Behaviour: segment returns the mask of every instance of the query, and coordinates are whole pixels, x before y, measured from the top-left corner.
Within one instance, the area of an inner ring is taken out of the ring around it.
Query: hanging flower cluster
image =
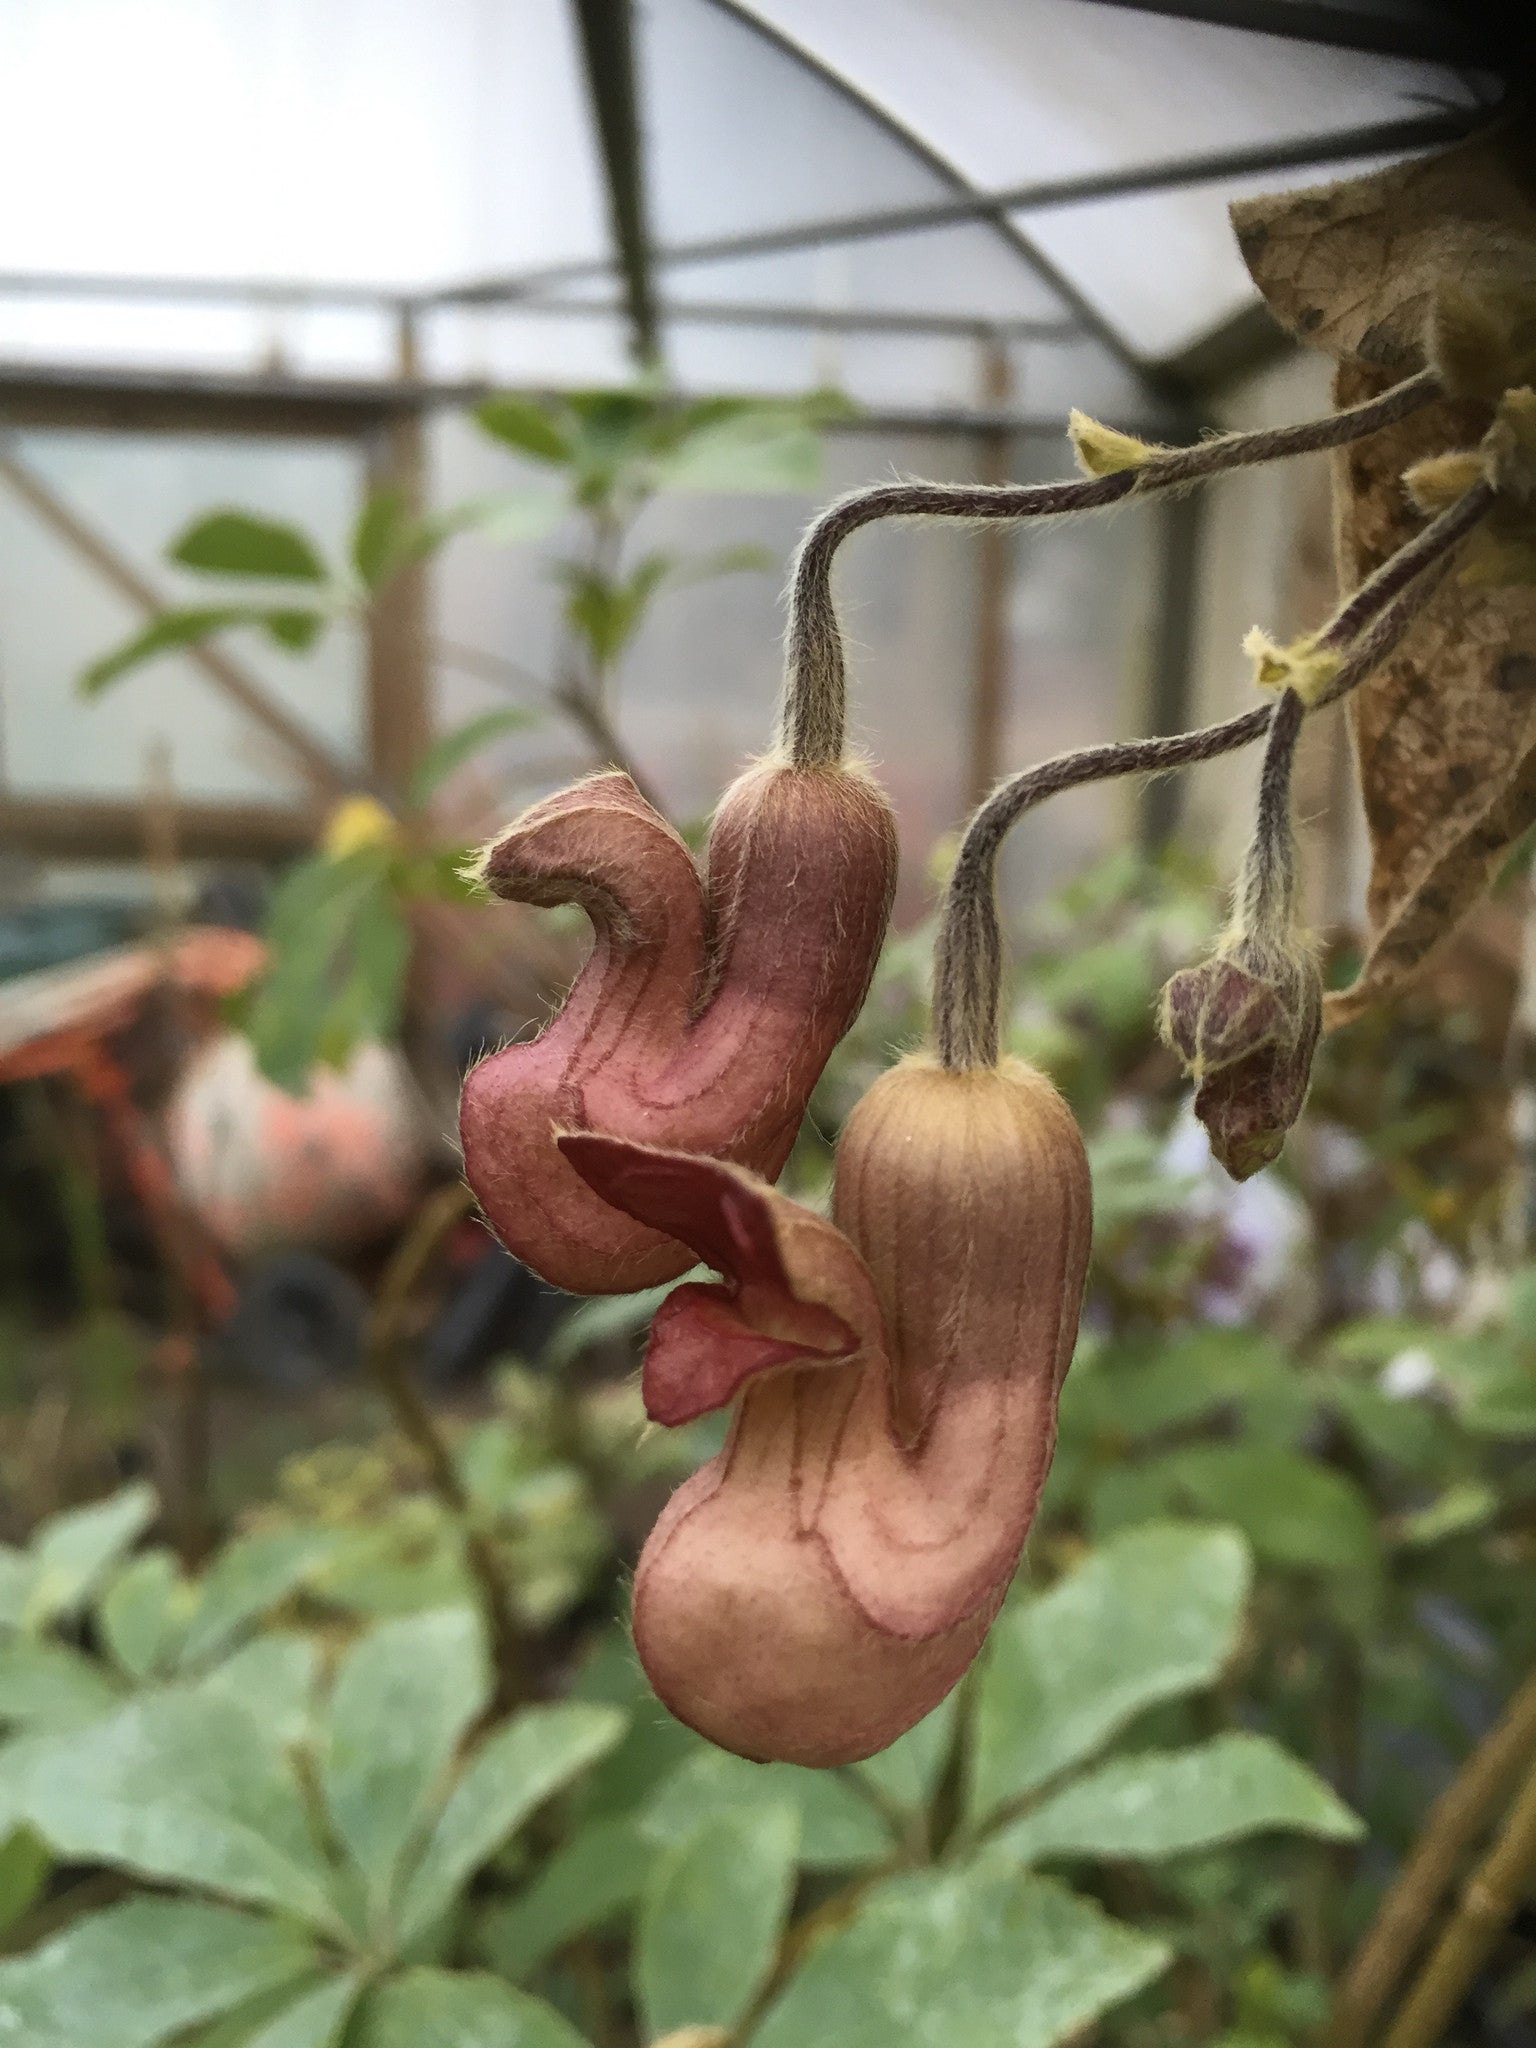
[[[1347,693],[1389,653],[1500,489],[1485,464],[1321,631],[1293,649],[1257,641],[1261,677],[1278,696],[1220,727],[1065,756],[1000,785],[968,825],[940,914],[933,1051],[909,1055],[877,1082],[849,1117],[838,1151],[830,1221],[774,1190],[817,1078],[863,1002],[889,916],[897,849],[891,807],[871,777],[845,759],[844,670],[829,573],[840,540],[877,517],[1054,517],[1192,483],[1224,469],[1357,439],[1431,401],[1441,387],[1429,370],[1362,406],[1290,428],[1162,449],[1073,417],[1084,478],[1034,486],[885,485],[839,501],[812,527],[795,566],[781,750],[735,782],[716,812],[702,866],[625,775],[600,774],[537,805],[484,851],[479,874],[493,893],[533,904],[578,903],[594,927],[593,953],[544,1033],[485,1059],[465,1081],[460,1125],[468,1179],[502,1242],[549,1282],[585,1293],[623,1292],[674,1278],[701,1260],[722,1278],[676,1287],[656,1314],[642,1375],[647,1414],[666,1427],[732,1408],[727,1446],[677,1491],[647,1541],[634,1579],[634,1640],[657,1692],[681,1719],[740,1755],[827,1767],[875,1753],[937,1705],[977,1653],[1015,1570],[1051,1461],[1058,1394],[1075,1345],[1091,1236],[1089,1167],[1075,1122],[1048,1079],[1001,1053],[996,855],[1017,817],[1048,795],[1091,779],[1183,767],[1268,735],[1257,823],[1231,930],[1209,962],[1176,975],[1164,994],[1162,1030],[1191,1074],[1216,1153],[1239,1179],[1273,1159],[1302,1106],[1321,1017],[1321,979],[1297,918],[1289,779],[1305,711]]]

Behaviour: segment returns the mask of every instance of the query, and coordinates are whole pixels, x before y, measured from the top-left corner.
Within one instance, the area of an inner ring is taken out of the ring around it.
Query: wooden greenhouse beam
[[[35,792],[0,794],[0,846],[49,859],[135,861],[144,856],[145,810],[143,800]],[[314,841],[316,817],[301,807],[238,802],[194,801],[177,798],[171,811],[178,854],[184,858],[216,860],[284,860],[306,850]]]
[[[431,715],[427,569],[417,560],[398,569],[380,589],[368,611],[366,688],[368,757],[372,774],[385,792],[401,797],[429,742]],[[411,520],[421,519],[427,508],[425,421],[420,407],[401,407],[375,432],[368,445],[368,490],[395,493]],[[397,369],[402,385],[413,386],[419,373],[415,319],[403,309],[397,327]]]

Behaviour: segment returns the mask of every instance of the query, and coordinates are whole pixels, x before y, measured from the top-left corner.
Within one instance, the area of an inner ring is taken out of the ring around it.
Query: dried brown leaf
[[[1329,1027],[1344,1024],[1406,983],[1433,947],[1452,930],[1485,890],[1511,846],[1536,820],[1536,589],[1480,589],[1454,573],[1436,591],[1397,654],[1360,688],[1352,702],[1358,772],[1373,851],[1368,906],[1371,936],[1360,976],[1349,990],[1329,998],[1324,1017]],[[1490,422],[1491,409],[1473,401],[1442,401],[1343,451],[1334,459],[1340,583],[1354,588],[1422,524],[1402,490],[1402,472],[1424,456],[1477,443]],[[1345,363],[1336,376],[1335,400],[1341,407],[1369,397],[1393,381],[1393,373]]]
[[[1442,152],[1420,157],[1364,177],[1237,202],[1230,212],[1247,269],[1278,319],[1298,339],[1342,359],[1352,359],[1403,375],[1423,367],[1426,327],[1435,293],[1443,286],[1500,299],[1512,289],[1521,293],[1536,280],[1536,137],[1524,122],[1509,121]]]
[[[1511,845],[1536,819],[1536,589],[1489,585],[1524,572],[1523,535],[1480,534],[1433,596],[1397,654],[1356,693],[1352,705],[1358,772],[1372,847],[1367,956],[1354,987],[1329,999],[1324,1017],[1331,1028],[1402,986],[1483,893]],[[1424,367],[1433,316],[1439,367],[1461,391],[1490,389],[1478,368],[1483,353],[1522,361],[1536,280],[1536,134],[1512,119],[1442,152],[1342,183],[1242,201],[1231,212],[1242,253],[1272,311],[1293,336],[1337,358],[1336,404],[1349,405]],[[1335,456],[1334,483],[1341,588],[1354,589],[1423,523],[1403,492],[1402,473],[1421,459],[1477,446],[1492,420],[1492,406],[1471,398],[1440,401]]]

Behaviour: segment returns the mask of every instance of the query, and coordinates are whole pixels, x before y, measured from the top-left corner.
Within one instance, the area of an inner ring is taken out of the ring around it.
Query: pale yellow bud
[[[1069,414],[1068,431],[1079,467],[1088,476],[1101,477],[1144,467],[1162,452],[1154,445],[1101,423],[1075,408]]]
[[[1289,645],[1281,645],[1257,625],[1244,637],[1243,650],[1255,664],[1255,685],[1276,691],[1291,690],[1309,707],[1317,703],[1339,672],[1343,657],[1338,650],[1319,645],[1315,635],[1304,636]]]
[[[328,859],[340,860],[371,846],[386,846],[394,844],[399,836],[396,822],[387,809],[370,795],[356,794],[344,799],[335,806],[327,819],[321,841],[321,850]]]
[[[1404,484],[1411,503],[1421,513],[1432,515],[1448,509],[1462,498],[1468,490],[1483,479],[1486,473],[1485,461],[1480,451],[1468,450],[1428,457],[1411,466],[1404,474]]]

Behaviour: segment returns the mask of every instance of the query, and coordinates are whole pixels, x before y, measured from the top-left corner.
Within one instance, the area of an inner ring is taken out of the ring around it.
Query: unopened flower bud
[[[1105,425],[1078,409],[1069,413],[1068,432],[1079,468],[1087,476],[1100,477],[1145,467],[1165,451],[1137,437]]]
[[[1161,1035],[1197,1083],[1194,1110],[1210,1136],[1213,1153],[1233,1179],[1242,1181],[1274,1161],[1305,1103],[1322,1017],[1322,981],[1314,956],[1302,943],[1284,945],[1241,936],[1227,941],[1210,960],[1174,975],[1163,990],[1160,1018]]]
[[[676,1277],[694,1261],[683,1243],[608,1206],[573,1169],[556,1146],[559,1132],[591,1130],[739,1162],[771,1178],[783,1168],[823,1065],[861,1007],[883,938],[895,879],[897,844],[891,807],[874,781],[854,767],[797,767],[765,762],[746,772],[725,795],[712,824],[703,876],[684,842],[622,773],[598,775],[537,805],[483,854],[479,877],[497,896],[537,904],[578,903],[593,922],[596,943],[558,1014],[539,1037],[489,1055],[465,1079],[459,1119],[466,1174],[493,1229],[513,1253],[550,1283],[582,1294],[632,1291]]]
[[[1016,1566],[1052,1459],[1058,1393],[1074,1348],[1091,1232],[1089,1172],[1078,1128],[1048,1080],[1021,1065],[953,1073],[914,1058],[885,1074],[854,1109],[839,1147],[833,1222],[816,1216],[737,1167],[585,1135],[561,1140],[573,1164],[608,1201],[683,1241],[724,1275],[722,1284],[677,1288],[656,1316],[641,1383],[652,1418],[675,1424],[740,1398],[727,1447],[675,1493],[642,1551],[634,1592],[634,1641],[658,1694],[677,1716],[714,1741],[747,1757],[829,1767],[873,1754],[929,1713],[978,1652]]]
[[[1259,687],[1277,691],[1294,690],[1306,707],[1315,704],[1335,679],[1344,661],[1341,651],[1321,643],[1317,635],[1307,635],[1289,644],[1279,643],[1257,625],[1244,637],[1243,650],[1254,663],[1255,681]]]

